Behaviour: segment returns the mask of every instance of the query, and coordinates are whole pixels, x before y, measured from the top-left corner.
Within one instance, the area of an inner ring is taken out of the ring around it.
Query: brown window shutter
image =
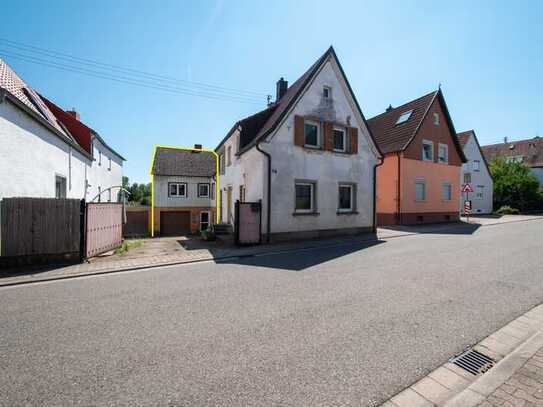
[[[296,115],[295,117],[294,132],[294,143],[295,145],[303,147],[305,145],[304,128],[304,118],[301,116]]]
[[[350,144],[350,153],[353,154],[357,154],[358,152],[358,129],[353,127],[352,127],[348,129]]]
[[[324,141],[323,146],[324,150],[328,151],[332,151],[333,149],[333,123],[329,122],[324,122],[323,124],[324,136]]]

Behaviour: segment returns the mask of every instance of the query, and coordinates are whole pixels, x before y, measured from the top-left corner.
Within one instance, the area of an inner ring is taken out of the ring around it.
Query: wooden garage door
[[[185,235],[190,233],[190,212],[186,211],[176,211],[172,212],[161,212],[160,217],[160,236],[174,236]]]

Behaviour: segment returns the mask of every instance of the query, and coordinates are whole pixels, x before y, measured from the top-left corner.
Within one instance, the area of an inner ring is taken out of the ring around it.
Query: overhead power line
[[[245,103],[260,104],[265,101],[266,95],[258,92],[239,90],[196,82],[186,81],[163,75],[154,74],[129,68],[103,63],[43,49],[0,38],[0,45],[21,50],[26,53],[19,53],[9,49],[0,50],[0,54],[16,59],[32,63],[112,81],[133,85],[187,95],[203,97],[218,100],[227,100]],[[48,59],[36,56],[32,54],[40,54]],[[34,49],[29,56],[29,49]],[[62,62],[67,60],[70,64]]]

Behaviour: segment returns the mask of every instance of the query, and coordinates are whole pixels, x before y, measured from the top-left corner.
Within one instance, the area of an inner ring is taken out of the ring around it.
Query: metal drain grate
[[[491,358],[475,350],[469,349],[455,358],[451,359],[451,363],[452,363],[475,375],[486,373],[488,370],[494,366],[495,361]]]

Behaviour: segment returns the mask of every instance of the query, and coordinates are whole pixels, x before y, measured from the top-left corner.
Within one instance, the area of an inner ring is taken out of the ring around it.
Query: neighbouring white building
[[[248,202],[262,201],[262,233],[274,240],[302,237],[312,237],[339,234],[371,232],[375,230],[375,169],[381,155],[372,137],[358,103],[332,46],[290,87],[282,78],[277,83],[277,99],[268,108],[236,123],[216,149],[220,157],[220,221],[234,225],[234,204],[236,200]]]
[[[100,201],[116,201],[119,189],[109,189],[122,186],[122,166],[124,158],[107,145],[99,135],[80,121],[76,112],[66,112],[28,86],[4,61],[0,60],[0,199],[8,197],[29,197],[72,198]]]
[[[488,166],[474,131],[470,130],[458,134],[458,138],[468,161],[463,164],[461,178],[461,185],[469,183],[475,192],[469,194],[468,198],[472,203],[472,214],[488,214],[493,212],[493,183]],[[460,212],[464,213],[464,204],[466,200],[466,194],[462,192],[460,203],[461,203]]]

